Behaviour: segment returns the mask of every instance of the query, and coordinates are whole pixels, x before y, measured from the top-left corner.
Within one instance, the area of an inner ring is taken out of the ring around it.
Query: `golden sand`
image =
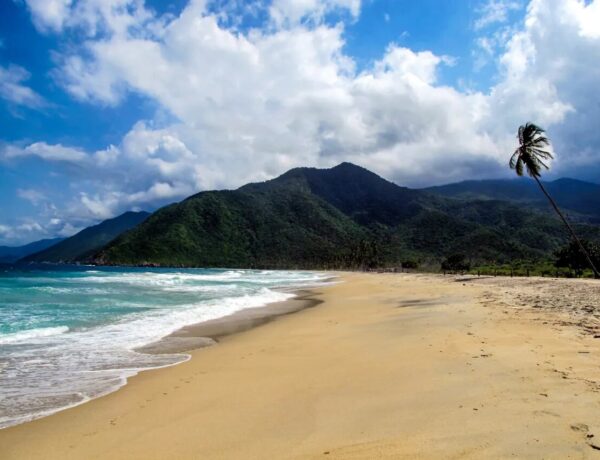
[[[186,459],[271,459],[304,458],[334,459],[463,458],[593,458],[600,456],[600,404],[600,339],[594,337],[594,313],[584,311],[587,303],[598,308],[600,283],[564,281],[563,289],[552,291],[555,282],[547,280],[458,280],[450,277],[397,274],[342,274],[343,283],[318,289],[314,295],[324,303],[220,340],[218,345],[193,351],[191,360],[175,367],[141,373],[113,394],[39,420],[0,431],[0,459]]]

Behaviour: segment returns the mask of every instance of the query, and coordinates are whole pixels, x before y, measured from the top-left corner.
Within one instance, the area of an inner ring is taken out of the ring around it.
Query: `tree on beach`
[[[540,180],[542,168],[548,170],[549,166],[545,162],[553,159],[553,155],[549,150],[550,143],[549,139],[545,136],[545,130],[531,122],[519,126],[518,133],[519,146],[515,151],[511,157],[509,164],[510,168],[515,170],[518,176],[523,176],[525,169],[529,176],[533,178],[549,201],[556,212],[564,223],[581,252],[585,257],[594,274],[594,278],[600,278],[600,274],[594,264],[590,255],[576,234],[572,227],[555,202],[549,194]]]
[[[452,254],[442,261],[441,266],[442,270],[447,271],[457,272],[461,272],[470,270],[470,264],[467,258],[464,254]]]
[[[585,255],[581,251],[578,245],[573,240],[570,244],[556,251],[555,254],[556,259],[555,264],[556,267],[566,267],[574,271],[580,277],[583,271],[588,265]],[[581,242],[585,248],[595,266],[600,266],[600,244],[581,239]]]

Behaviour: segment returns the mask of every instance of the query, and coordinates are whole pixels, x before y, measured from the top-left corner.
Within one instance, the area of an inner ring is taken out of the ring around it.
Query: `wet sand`
[[[139,348],[135,351],[146,353],[181,353],[217,344],[221,340],[230,335],[242,332],[267,323],[283,316],[316,306],[322,302],[314,296],[314,292],[307,290],[294,290],[295,297],[285,301],[272,303],[265,307],[248,308],[224,317],[184,327],[158,341]]]
[[[307,297],[323,303],[234,334],[219,336],[217,345],[194,350],[190,361],[174,367],[141,373],[116,393],[39,420],[0,431],[0,458],[120,458],[203,458],[212,459],[319,458],[600,458],[600,339],[595,338],[600,302],[600,284],[593,281],[564,280],[564,285],[548,279],[481,279],[399,274],[342,274],[345,283],[319,288]],[[193,337],[211,336],[210,330],[180,332]]]

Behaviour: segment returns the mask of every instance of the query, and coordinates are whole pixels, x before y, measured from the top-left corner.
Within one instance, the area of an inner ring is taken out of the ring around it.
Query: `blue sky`
[[[331,166],[343,161],[357,162],[403,185],[421,186],[474,178],[507,177],[506,159],[513,148],[517,125],[531,119],[547,128],[558,157],[547,177],[571,176],[599,182],[600,136],[596,127],[600,109],[600,70],[600,0],[422,0],[175,0],[10,0],[0,3],[0,193],[3,198],[0,217],[0,244],[20,244],[46,237],[67,236],[88,225],[132,209],[152,210],[203,189],[236,187],[250,180],[265,180],[296,166]]]

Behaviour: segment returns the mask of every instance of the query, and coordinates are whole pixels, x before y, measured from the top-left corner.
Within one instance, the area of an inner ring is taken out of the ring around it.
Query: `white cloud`
[[[42,32],[61,32],[67,28],[75,28],[81,33],[91,37],[105,33],[125,34],[134,29],[141,31],[140,26],[148,27],[143,33],[152,33],[152,24],[146,23],[152,19],[152,15],[144,4],[144,0],[24,0],[31,14],[34,23],[37,29]]]
[[[31,241],[37,240],[48,237],[48,233],[44,226],[33,220],[28,219],[21,223],[17,223],[13,225],[0,224],[0,241],[2,245],[16,246]]]
[[[5,148],[3,156],[8,159],[31,156],[38,157],[45,160],[50,161],[80,163],[87,161],[88,157],[85,152],[79,149],[70,147],[66,147],[60,144],[51,145],[44,142],[35,142],[24,148],[9,146]]]
[[[480,15],[474,24],[475,30],[480,30],[495,24],[508,22],[509,17],[509,13],[520,9],[523,7],[520,1],[512,0],[488,0],[479,10]]]
[[[31,154],[50,161],[75,163],[87,173],[72,178],[75,195],[62,213],[82,219],[102,219],[131,208],[170,202],[203,189],[237,186],[249,181],[268,179],[294,166],[330,166],[344,160],[359,163],[403,184],[420,185],[501,174],[514,144],[516,126],[530,120],[549,128],[559,154],[558,168],[566,168],[570,162],[586,165],[599,160],[600,134],[594,125],[600,117],[598,82],[600,78],[599,0],[532,0],[523,25],[497,36],[489,46],[491,55],[501,50],[497,83],[487,92],[463,91],[441,84],[437,77],[440,67],[453,64],[450,58],[391,44],[374,66],[358,72],[351,57],[344,53],[344,26],[324,24],[321,17],[333,8],[344,8],[353,16],[359,15],[360,2],[276,2],[271,5],[272,22],[266,29],[238,30],[224,26],[217,15],[209,12],[203,2],[191,2],[177,18],[152,18],[140,2],[131,2],[131,9],[103,9],[98,1],[77,2],[62,27],[84,23],[84,17],[107,33],[98,39],[92,33],[82,47],[63,55],[57,74],[67,90],[78,99],[92,103],[118,105],[130,90],[150,98],[177,120],[168,124],[147,120],[136,123],[120,143],[96,152],[85,152],[77,147],[36,143],[22,148],[8,147],[4,156],[15,158]],[[515,2],[495,2],[480,27],[503,21]]]
[[[160,39],[114,36],[110,40],[90,41],[85,45],[93,60],[77,55],[65,56],[62,78],[67,89],[79,99],[117,105],[126,91],[136,91],[156,100],[180,121],[165,129],[187,147],[168,163],[146,155],[144,165],[164,175],[173,170],[188,187],[173,187],[179,190],[240,185],[246,181],[265,179],[294,166],[312,164],[326,166],[347,158],[368,165],[372,156],[381,159],[375,169],[407,182],[423,169],[419,163],[438,154],[457,155],[455,171],[445,169],[436,180],[450,179],[464,173],[462,162],[473,163],[471,156],[482,155],[487,162],[500,152],[483,129],[488,114],[487,99],[481,94],[463,94],[451,88],[438,85],[436,74],[440,65],[452,65],[452,59],[426,51],[417,53],[409,49],[392,45],[373,68],[357,74],[352,59],[343,53],[343,27],[323,25],[287,27],[268,32],[253,30],[245,34],[223,28],[215,17],[193,3],[165,27]],[[142,131],[135,127],[122,144],[127,147],[133,137],[138,145],[136,151],[144,152],[143,143],[154,144],[150,128]],[[173,185],[174,177],[169,177],[167,182]],[[146,182],[145,191],[153,185]]]
[[[43,233],[44,231],[43,227],[37,222],[29,222],[21,224],[17,228],[18,232],[35,233]]]
[[[596,127],[597,121],[600,117],[600,91],[597,83],[600,79],[600,32],[600,0],[589,2],[581,0],[532,0],[529,6],[524,28],[510,39],[506,51],[501,58],[502,81],[494,90],[492,95],[500,120],[505,126],[513,119],[529,118],[551,128],[550,133],[555,145],[558,156],[556,165],[564,174],[573,162],[587,163],[592,169],[588,172],[598,171],[597,166],[600,155],[600,133]]]
[[[30,73],[22,67],[14,65],[10,65],[6,67],[0,66],[0,97],[10,103],[18,106],[22,106],[34,109],[44,108],[47,104],[43,97],[24,84],[30,77]]]
[[[68,17],[72,0],[25,0],[26,3],[31,13],[35,26],[41,31],[47,31],[49,30],[58,31],[62,29],[64,23]]]
[[[298,24],[304,20],[308,20],[316,23],[320,23],[326,14],[335,10],[348,11],[353,18],[357,18],[360,12],[361,4],[361,0],[273,0],[269,11],[272,19],[277,26],[293,26]]]

